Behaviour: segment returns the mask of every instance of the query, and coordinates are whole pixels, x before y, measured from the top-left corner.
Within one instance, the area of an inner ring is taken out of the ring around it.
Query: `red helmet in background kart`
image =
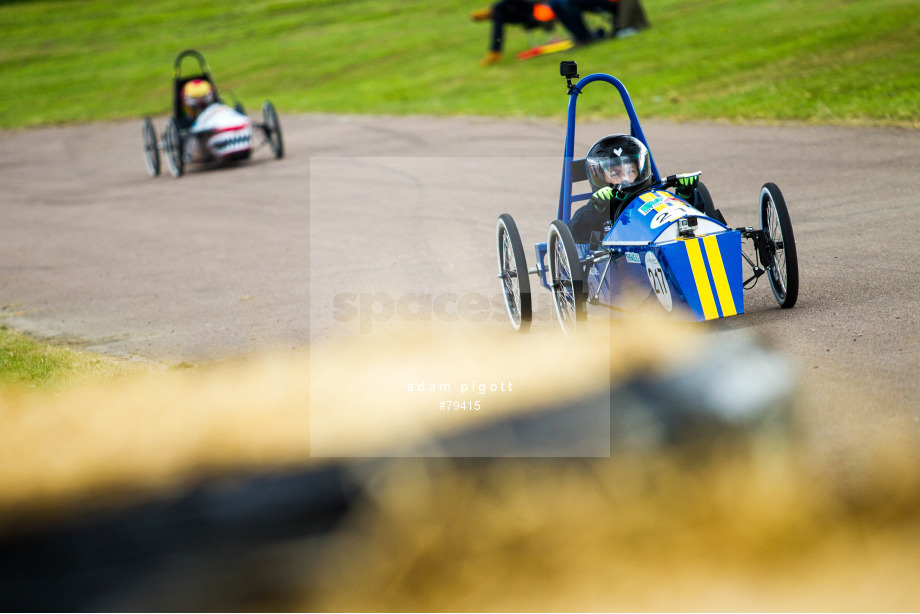
[[[593,145],[586,156],[585,163],[589,179],[594,191],[608,186],[625,193],[635,195],[646,189],[652,182],[652,173],[649,153],[644,144],[634,137],[625,135],[611,135],[603,138]]]
[[[215,97],[213,89],[211,85],[208,81],[201,79],[193,79],[184,85],[182,89],[182,104],[185,112],[190,119],[194,119],[202,111],[215,101]]]

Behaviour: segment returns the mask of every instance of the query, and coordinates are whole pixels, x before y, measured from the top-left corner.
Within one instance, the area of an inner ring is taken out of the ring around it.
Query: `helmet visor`
[[[643,182],[650,176],[650,170],[647,163],[648,157],[641,154],[631,154],[609,157],[602,154],[588,162],[588,169],[593,183],[597,186],[607,185],[621,189]]]
[[[214,100],[213,88],[207,81],[196,79],[186,84],[183,89],[183,103],[187,112],[200,112],[209,106]]]

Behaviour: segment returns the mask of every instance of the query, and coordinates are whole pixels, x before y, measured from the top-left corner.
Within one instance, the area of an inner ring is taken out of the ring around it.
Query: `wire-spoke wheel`
[[[765,264],[774,295],[781,308],[791,308],[796,303],[799,287],[798,267],[796,246],[791,221],[785,201],[779,188],[774,183],[768,183],[763,186],[760,196],[760,215],[762,227],[767,243],[767,247],[772,260]]]
[[[584,272],[570,229],[562,222],[556,219],[550,226],[547,243],[547,253],[550,269],[550,282],[553,293],[555,310],[561,326],[566,335],[574,335],[578,327],[577,323],[587,319],[586,303],[587,296],[584,290]]]
[[[271,149],[276,159],[282,158],[284,154],[284,149],[280,125],[275,108],[270,101],[266,101],[262,106],[264,127],[265,134]]]
[[[148,118],[145,118],[143,124],[143,143],[145,159],[145,163],[148,174],[152,177],[158,176],[160,172],[160,160],[156,134],[152,121]]]
[[[171,175],[176,178],[181,177],[184,171],[183,146],[181,137],[176,122],[172,117],[167,122],[164,137],[164,146],[166,153],[166,157]]]
[[[526,332],[530,329],[532,318],[532,308],[530,284],[523,244],[519,232],[513,219],[509,214],[502,214],[498,219],[496,232],[499,273],[506,308],[513,328],[520,332]]]

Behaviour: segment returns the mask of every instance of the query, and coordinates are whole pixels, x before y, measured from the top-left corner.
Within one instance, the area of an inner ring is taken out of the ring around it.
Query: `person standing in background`
[[[489,51],[484,59],[480,63],[483,67],[501,61],[504,39],[505,24],[518,24],[529,30],[540,28],[550,30],[554,27],[555,16],[548,5],[529,0],[501,0],[493,4],[490,8],[473,11],[471,18],[475,21],[491,20],[492,26]]]

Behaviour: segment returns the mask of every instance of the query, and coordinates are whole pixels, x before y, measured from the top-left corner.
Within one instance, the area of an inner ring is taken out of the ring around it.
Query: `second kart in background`
[[[172,115],[168,119],[162,136],[158,140],[151,118],[144,118],[142,133],[146,167],[149,175],[154,177],[160,174],[160,151],[164,151],[170,173],[173,177],[183,176],[187,164],[225,162],[248,159],[256,147],[267,143],[276,159],[283,157],[284,151],[281,129],[276,110],[269,100],[262,105],[262,122],[253,121],[247,116],[241,103],[237,101],[232,107],[224,102],[219,94],[204,57],[196,50],[185,50],[178,55],[174,63]],[[182,63],[187,57],[197,61],[197,72],[182,74]],[[253,133],[262,137],[258,143],[253,143]]]

